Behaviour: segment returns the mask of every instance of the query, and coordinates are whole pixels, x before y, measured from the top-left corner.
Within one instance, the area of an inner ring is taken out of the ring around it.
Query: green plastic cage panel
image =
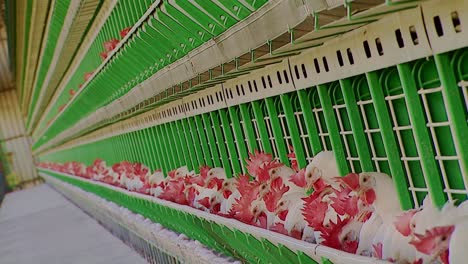
[[[29,113],[26,125],[29,126],[29,122],[31,121],[32,113],[38,99],[41,89],[43,83],[48,71],[53,58],[58,40],[67,15],[68,13],[71,1],[65,1],[53,2],[52,6],[53,10],[50,19],[49,26],[46,31],[47,37],[47,41],[45,42],[45,46],[42,52],[40,62],[38,66],[37,74],[32,91],[31,100],[29,107]]]
[[[144,81],[157,71],[179,59],[193,49],[212,38],[221,34],[240,20],[235,18],[228,12],[216,3],[197,3],[190,1],[164,1],[161,8],[156,11],[154,15],[145,21],[138,30],[136,36],[131,38],[111,59],[93,79],[85,83],[69,104],[68,99],[68,90],[62,92],[60,97],[55,103],[54,109],[49,112],[47,120],[53,120],[51,126],[46,127],[42,130],[43,136],[34,144],[33,148],[37,149],[50,138],[55,137],[62,131],[99,108],[108,104],[125,94],[138,84]],[[80,64],[80,68],[87,67],[85,71],[76,71],[67,86],[77,87],[83,83],[83,74],[93,71],[97,68],[96,64],[100,58],[98,54],[102,48],[93,43],[94,56],[94,67],[85,66],[85,64]],[[127,14],[130,18],[129,25],[133,25],[144,12],[136,6],[125,6],[125,1],[121,4],[126,7]],[[172,24],[177,23],[188,29],[182,30],[182,34],[175,34],[177,28],[168,28],[161,19]],[[110,24],[118,16],[121,6],[117,5],[115,10],[108,19]],[[103,43],[112,38],[104,39],[97,36],[95,42]],[[188,38],[182,39],[184,31],[194,34]],[[58,112],[58,106],[68,104],[63,112]],[[123,26],[116,30],[116,26],[110,28],[118,32],[127,26]],[[89,107],[85,108],[79,107],[88,102]],[[154,43],[158,43],[158,49],[153,48]],[[91,49],[86,56],[91,56]],[[151,57],[147,54],[156,54]],[[262,5],[257,4],[256,9]],[[237,2],[236,6],[242,5]],[[58,115],[55,120],[54,115]],[[142,75],[146,71],[150,71]]]
[[[53,104],[48,107],[46,114],[42,117],[42,121],[35,130],[33,135],[37,141],[40,134],[47,126],[47,122],[53,119],[58,113],[59,106],[66,104],[70,98],[69,91],[71,89],[77,91],[80,85],[84,83],[83,76],[87,73],[92,71],[98,67],[102,61],[99,54],[104,51],[103,43],[114,38],[119,39],[119,32],[123,29],[134,25],[137,21],[151,5],[154,1],[141,1],[135,2],[138,5],[133,5],[135,1],[124,0],[117,3],[106,20],[98,33],[92,43],[85,45],[89,45],[89,49],[76,67],[72,76],[70,76],[66,84],[56,90],[60,93],[56,100],[51,102]]]

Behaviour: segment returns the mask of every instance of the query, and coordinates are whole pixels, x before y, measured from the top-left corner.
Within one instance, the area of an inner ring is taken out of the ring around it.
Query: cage
[[[320,151],[334,151],[340,176],[372,170],[391,175],[401,208],[406,210],[420,206],[427,194],[439,208],[448,201],[458,203],[466,200],[468,183],[468,128],[467,35],[468,7],[465,0],[445,1],[316,1],[312,0],[238,1],[124,1],[103,2],[90,30],[85,36],[67,70],[49,67],[54,57],[61,53],[54,46],[70,43],[62,36],[71,36],[79,26],[80,20],[67,19],[67,14],[87,11],[83,3],[60,1],[54,5],[47,31],[46,50],[51,45],[51,54],[44,51],[32,95],[27,125],[34,138],[33,151],[41,162],[64,163],[74,161],[90,167],[97,158],[110,165],[125,161],[144,164],[152,171],[160,169],[164,175],[183,166],[200,174],[200,166],[223,167],[228,178],[247,173],[246,160],[255,150],[269,153],[284,165],[291,166],[290,149],[294,149],[298,168],[305,168]],[[350,254],[321,245],[309,243],[213,214],[48,168],[37,168],[50,182],[54,178],[95,194],[200,242],[214,250],[248,263],[377,263],[376,259]],[[120,38],[102,59],[103,43]],[[121,30],[128,27],[128,32],[120,37]]]

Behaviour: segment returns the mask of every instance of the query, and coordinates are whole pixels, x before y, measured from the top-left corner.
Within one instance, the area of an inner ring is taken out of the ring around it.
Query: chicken
[[[310,186],[319,179],[323,179],[326,183],[330,185],[334,185],[336,183],[332,179],[339,176],[338,168],[334,154],[332,151],[321,151],[313,158],[311,163],[307,165],[305,172],[305,177],[307,182],[307,186],[311,187]]]
[[[112,39],[103,43],[104,47],[107,52],[110,52],[116,48],[119,42],[120,41],[116,39]]]
[[[272,156],[273,155],[262,152],[255,150],[255,152],[253,153],[249,153],[249,157],[246,161],[246,167],[249,174],[256,178],[258,174],[259,170],[265,163],[273,161],[272,160]]]
[[[206,188],[197,186],[193,186],[198,190],[199,194],[195,196],[193,203],[193,207],[209,212],[213,213],[217,213],[220,211],[221,203],[223,199],[222,195],[220,194],[216,188],[214,189]]]
[[[462,263],[466,263],[467,260],[466,247],[468,244],[468,222],[465,218],[465,221],[457,224],[452,234],[451,234],[449,250],[449,263],[454,264]],[[440,241],[443,241],[442,236]]]
[[[127,27],[123,29],[119,32],[120,36],[122,39],[126,37],[126,36],[129,32],[131,29],[131,27]]]
[[[363,225],[360,232],[359,237],[359,245],[357,249],[356,254],[366,256],[372,256],[373,250],[373,245],[374,239],[379,229],[382,225],[382,220],[379,215],[374,213]]]
[[[391,178],[387,174],[376,172],[364,172],[359,174],[359,180],[358,195],[366,202],[374,207],[376,213],[380,216],[384,223],[392,224],[394,217],[402,213],[395,187]]]
[[[434,227],[428,230],[423,234],[416,234],[414,239],[409,243],[412,245],[420,252],[424,254],[430,256],[427,263],[432,263],[435,261],[439,261],[445,264],[452,263],[449,262],[450,256],[449,256],[451,240],[452,237],[456,228],[453,224],[449,226],[440,226]],[[466,231],[466,222],[460,225],[460,233],[456,235],[456,242],[462,241],[466,239],[466,233],[463,234],[462,231]],[[459,254],[455,254],[454,259],[458,258]],[[461,233],[465,238],[460,238]],[[464,263],[464,261],[460,262],[452,262],[455,263]],[[462,253],[463,251],[462,247],[459,249]],[[462,245],[463,247],[467,245]]]
[[[187,166],[182,166],[184,167],[181,167],[168,173],[169,176],[174,179],[179,179],[187,176],[191,176],[191,177],[195,175],[194,171],[189,171]]]
[[[315,238],[313,235],[313,228],[308,227],[307,223],[302,215],[302,210],[304,206],[304,202],[302,199],[306,196],[301,192],[290,192],[292,193],[287,193],[279,200],[278,205],[277,212],[282,212],[286,211],[287,214],[284,220],[284,226],[287,231],[289,235],[293,236],[294,233],[301,233],[300,239],[310,242],[314,242]],[[307,230],[305,233],[305,228]]]
[[[94,72],[87,72],[89,73],[85,73],[84,78],[85,81],[87,81],[93,76]]]
[[[405,211],[401,210],[392,179],[386,174],[375,172],[351,173],[343,177],[338,177],[333,152],[320,152],[306,168],[299,169],[294,152],[287,155],[291,159],[292,169],[273,159],[271,155],[256,151],[247,162],[247,169],[253,177],[253,181],[248,175],[241,175],[236,178],[227,178],[223,168],[211,168],[204,166],[200,168],[200,173],[196,174],[185,166],[171,171],[166,179],[160,170],[151,174],[146,166],[140,163],[120,162],[109,168],[104,161],[97,159],[90,167],[78,162],[67,162],[63,164],[42,162],[38,166],[111,184],[119,183],[123,188],[141,193],[155,195],[162,199],[197,208],[206,212],[236,219],[247,224],[263,228],[309,242],[317,243],[351,253],[402,263],[430,263],[435,260],[444,263],[464,263],[466,257],[463,248],[468,242],[466,236],[468,232],[468,201],[457,207],[453,202],[448,202],[440,209],[434,206],[428,196],[420,208]],[[313,193],[307,193],[312,187]]]
[[[108,53],[104,51],[105,52],[102,52],[99,54],[100,56],[103,60],[107,59],[108,55]]]
[[[359,232],[362,225],[362,223],[356,221],[352,221],[348,218],[343,219],[337,218],[337,222],[331,222],[328,226],[319,228],[321,235],[321,244],[350,253],[355,253],[357,249],[358,245]]]
[[[240,192],[237,190],[236,189],[233,193],[228,196],[228,198],[223,199],[222,203],[221,201],[220,214],[228,216],[231,211],[233,204],[237,201],[235,200],[239,200],[241,196]]]
[[[164,175],[161,170],[156,170],[148,179],[148,184],[150,185],[150,189],[149,191],[150,195],[152,195],[156,197],[159,197],[164,190],[166,183],[164,176]]]

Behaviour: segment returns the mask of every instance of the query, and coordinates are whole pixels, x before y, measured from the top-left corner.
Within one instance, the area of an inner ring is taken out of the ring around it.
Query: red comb
[[[208,173],[211,168],[208,166],[203,166],[201,167],[200,168],[200,176],[204,178],[205,180],[208,175]]]
[[[335,180],[340,183],[341,183],[355,191],[360,187],[359,182],[359,174],[354,173],[350,173],[343,177],[335,177]]]
[[[100,55],[100,56],[104,61],[106,59],[108,55],[107,52],[103,51],[105,52],[101,52]]]
[[[270,191],[265,195],[264,200],[268,211],[273,212],[277,209],[277,205],[279,201],[285,193],[289,190],[289,186],[282,184],[282,181],[274,181],[274,183],[272,183],[270,187]]]
[[[332,221],[330,221],[329,227],[326,227],[318,228],[319,231],[321,231],[321,236],[323,240],[322,243],[323,245],[342,250],[342,246],[339,240],[339,236],[344,226],[349,223],[350,218],[346,218],[342,221],[338,216],[336,224]]]
[[[285,165],[281,163],[276,161],[270,161],[268,162],[264,162],[262,166],[258,169],[258,174],[256,175],[257,180],[263,182],[269,181],[271,179],[270,174],[270,170],[284,166]]]
[[[303,188],[307,186],[305,175],[305,169],[303,169],[292,175],[290,181],[292,182],[299,187],[301,187]]]
[[[122,39],[128,34],[131,28],[132,27],[127,27],[120,31],[120,35]]]
[[[254,154],[250,153],[249,154],[249,159],[246,159],[246,163],[247,163],[246,167],[247,169],[249,174],[253,176],[256,176],[260,167],[263,163],[268,162],[272,160],[272,155],[261,152],[255,150]]]
[[[451,226],[447,226],[435,227],[429,230],[426,230],[425,234],[421,235],[422,234],[415,234],[416,239],[414,239],[408,243],[413,245],[419,251],[430,256],[435,249],[436,245],[436,239],[441,236],[445,236],[449,240],[454,230],[454,226],[452,224]]]
[[[251,197],[245,196],[240,197],[242,198],[236,199],[235,198],[236,203],[234,203],[231,209],[230,214],[236,219],[245,223],[251,224],[254,217],[250,210],[250,206],[253,200]]]
[[[326,202],[322,202],[317,199],[311,200],[306,199],[308,198],[302,198],[305,202],[304,208],[302,210],[305,221],[307,222],[309,226],[314,228],[315,229],[321,228],[328,208],[328,206]]]
[[[89,80],[89,79],[93,74],[95,72],[89,72],[84,75],[84,79],[85,81]]]
[[[104,42],[104,47],[107,52],[109,52],[115,49],[119,42],[119,40],[115,39],[111,39],[111,40]]]
[[[395,227],[402,235],[406,237],[410,235],[411,233],[410,223],[412,218],[417,211],[418,213],[418,210],[409,210],[396,217],[395,221],[394,222]]]

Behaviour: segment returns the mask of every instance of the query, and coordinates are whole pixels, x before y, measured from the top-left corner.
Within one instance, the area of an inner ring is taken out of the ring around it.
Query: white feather
[[[360,255],[371,256],[373,249],[372,244],[375,236],[382,224],[382,221],[380,217],[375,213],[372,214],[372,215],[362,226],[359,238],[359,245],[356,254]]]

